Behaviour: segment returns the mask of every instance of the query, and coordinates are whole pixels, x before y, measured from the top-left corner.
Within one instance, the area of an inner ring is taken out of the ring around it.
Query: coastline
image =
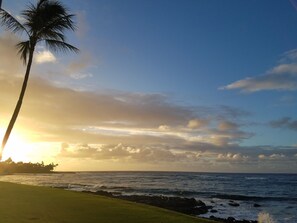
[[[178,212],[192,216],[196,217],[202,214],[211,213],[216,213],[217,211],[210,205],[206,205],[203,201],[192,198],[166,196],[162,196],[136,195],[125,195],[118,193],[114,194],[110,192],[102,190],[99,190],[95,192],[87,191],[80,191],[83,193],[108,197],[129,201],[145,204],[162,208]],[[244,219],[242,220],[237,220],[231,216],[227,218],[221,218],[211,215],[207,218],[202,216],[202,218],[219,222],[228,223],[257,223],[257,221]],[[230,205],[236,206],[238,205],[235,201],[231,201]],[[68,188],[63,188],[59,187],[59,189],[66,189]]]
[[[30,222],[43,223],[41,222],[56,223],[93,223],[97,222],[108,223],[120,223],[124,222],[129,223],[150,223],[154,222],[171,223],[214,223],[214,221],[193,217],[164,209],[142,204],[138,204],[131,202],[113,198],[101,196],[94,196],[89,194],[47,187],[33,186],[4,182],[0,182],[1,199],[0,206],[1,221],[8,223],[23,222],[25,223]]]
[[[170,201],[180,202],[181,207],[185,206],[189,209],[186,214],[190,214],[209,219],[212,215],[217,218],[223,219],[251,220],[255,221],[261,212],[268,213],[278,222],[283,223],[295,222],[296,216],[296,191],[286,189],[295,187],[296,183],[296,176],[280,175],[277,176],[273,175],[261,176],[257,175],[219,174],[192,174],[148,172],[112,172],[83,172],[52,174],[21,174],[1,176],[0,181],[41,186],[55,187],[73,191],[87,191],[100,193],[109,197],[111,192],[117,198],[121,197],[132,202],[144,203],[178,211],[185,213],[185,210],[175,210],[180,207],[171,206]],[[196,205],[198,202],[206,204],[194,209],[183,201]],[[197,215],[197,209],[207,209],[208,213]],[[266,192],[269,188],[269,194],[263,193],[263,187]],[[190,198],[195,198],[197,202],[193,203]],[[166,197],[179,197],[170,200]],[[205,208],[205,206],[213,206],[213,208]],[[143,196],[129,196],[131,195],[145,195]],[[169,201],[162,204],[166,199]],[[168,205],[172,207],[164,207]]]

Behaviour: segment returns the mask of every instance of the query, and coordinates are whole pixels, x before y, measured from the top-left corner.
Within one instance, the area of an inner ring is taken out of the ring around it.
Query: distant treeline
[[[28,162],[30,163],[18,162],[16,163],[10,158],[5,161],[1,162],[0,163],[0,172],[1,174],[20,173],[49,173],[53,171],[56,166],[58,166],[58,164],[50,163],[52,164],[45,165],[43,162],[39,163],[34,163]]]

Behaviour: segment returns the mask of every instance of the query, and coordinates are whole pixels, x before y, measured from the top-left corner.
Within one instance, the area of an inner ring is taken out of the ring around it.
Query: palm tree
[[[24,79],[19,98],[12,116],[3,139],[0,154],[0,159],[1,161],[3,151],[18,116],[22,103],[26,89],[34,54],[35,47],[39,42],[44,42],[47,48],[55,52],[60,51],[66,52],[69,51],[78,52],[77,48],[65,42],[65,37],[64,32],[67,30],[75,31],[75,25],[73,19],[74,15],[69,13],[68,9],[61,3],[57,0],[39,0],[34,4],[29,4],[26,9],[21,12],[23,23],[20,22],[9,13],[1,8],[1,0],[0,1],[0,24],[14,33],[18,33],[20,34],[25,33],[28,38],[26,41],[19,42],[16,46],[19,54],[25,65],[27,65]]]

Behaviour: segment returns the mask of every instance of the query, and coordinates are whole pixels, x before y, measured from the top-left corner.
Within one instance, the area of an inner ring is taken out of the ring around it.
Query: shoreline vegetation
[[[216,223],[214,221],[198,218],[164,209],[156,207],[104,196],[96,196],[89,194],[79,192],[69,191],[54,188],[33,186],[4,182],[0,182],[1,199],[0,208],[1,221],[8,223],[13,223],[17,222],[24,223],[31,222],[40,223],[44,222],[53,223],[93,223],[97,222],[106,223],[120,223],[124,222],[129,223],[150,223],[154,222],[171,223]],[[16,215],[15,210],[19,210]]]
[[[28,162],[30,163],[19,162],[15,162],[10,158],[7,159],[7,160],[0,162],[0,174],[5,174],[24,173],[53,173],[54,168],[58,166],[58,164],[50,163],[52,164],[45,165],[44,162],[38,163],[34,163]]]

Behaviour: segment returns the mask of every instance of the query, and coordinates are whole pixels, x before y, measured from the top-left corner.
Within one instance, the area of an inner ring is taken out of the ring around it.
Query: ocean
[[[39,174],[24,174],[4,175],[0,176],[0,181],[12,182],[24,184],[67,188],[68,190],[83,191],[96,191],[100,190],[127,195],[163,195],[167,196],[192,197],[203,201],[208,205],[214,206],[215,213],[209,213],[199,216],[204,217],[214,216],[224,218],[233,217],[239,220],[245,219],[250,220],[256,220],[259,212],[267,212],[279,223],[297,223],[297,174],[258,174],[212,173],[165,172],[75,172],[73,173]],[[240,205],[238,206],[229,206],[231,200]]]

